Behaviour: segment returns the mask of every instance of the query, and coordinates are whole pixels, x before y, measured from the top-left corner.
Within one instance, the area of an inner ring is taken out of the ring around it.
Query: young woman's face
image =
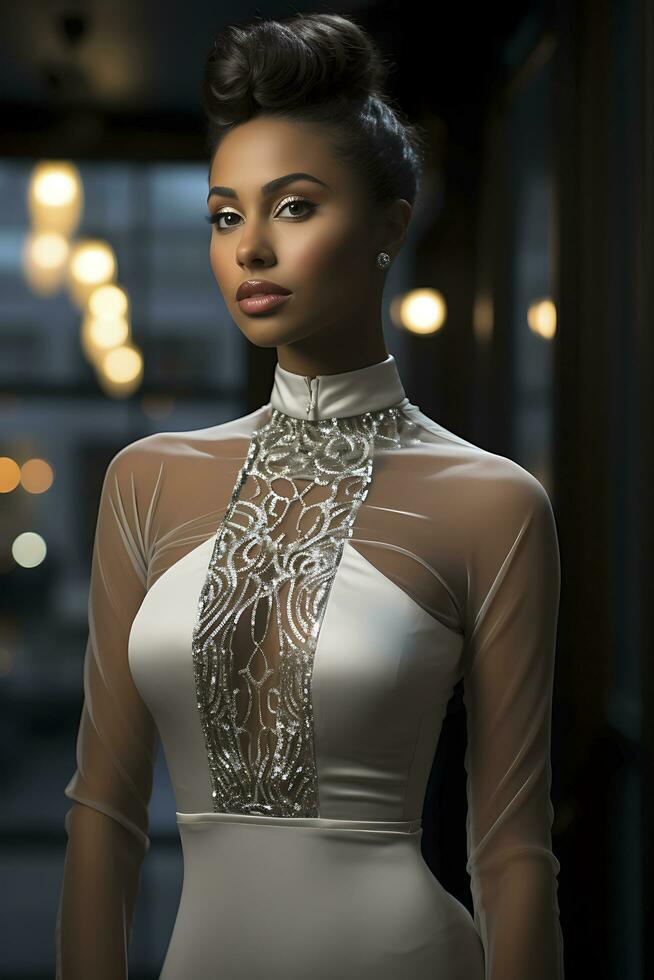
[[[266,117],[254,119],[233,129],[218,147],[210,170],[208,209],[217,222],[211,225],[210,264],[228,309],[242,333],[258,347],[282,346],[326,331],[330,342],[346,339],[346,333],[376,314],[378,328],[384,275],[375,261],[378,251],[388,246],[388,233],[383,224],[383,214],[372,209],[350,170],[333,158],[318,127]],[[289,298],[273,309],[255,313],[243,311],[236,298],[237,288],[248,279],[268,279],[291,291]],[[264,185],[298,172],[315,178],[304,177],[261,191]]]

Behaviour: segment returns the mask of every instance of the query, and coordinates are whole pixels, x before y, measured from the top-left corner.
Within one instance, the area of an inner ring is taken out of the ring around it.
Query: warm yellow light
[[[107,393],[116,397],[124,397],[134,392],[141,383],[143,375],[143,361],[141,353],[136,347],[130,344],[124,344],[109,351],[99,360],[98,377],[99,382]]]
[[[86,308],[92,292],[99,286],[109,283],[115,278],[117,271],[117,262],[112,248],[106,241],[87,239],[74,243],[68,267],[68,284],[72,299],[82,308]]]
[[[488,341],[492,336],[494,324],[494,306],[492,297],[484,294],[476,297],[473,304],[473,331],[476,337],[481,341]]]
[[[129,304],[125,290],[113,283],[97,286],[90,294],[88,300],[87,312],[82,324],[81,343],[86,357],[98,367],[97,363],[109,349],[126,344],[130,337],[131,329],[128,316]]]
[[[87,241],[76,244],[71,255],[70,268],[72,277],[84,285],[90,285],[94,288],[100,283],[105,283],[114,275],[116,267],[115,257],[111,248],[107,243],[100,241]]]
[[[12,555],[18,565],[25,568],[32,568],[39,565],[44,561],[47,551],[45,542],[41,535],[35,532],[23,532],[14,539],[11,549]]]
[[[56,168],[52,167],[48,172],[40,173],[35,180],[35,199],[40,203],[49,207],[60,207],[70,203],[74,199],[76,187],[71,173],[62,167]]]
[[[67,237],[72,235],[80,222],[83,204],[83,187],[78,169],[68,161],[42,161],[33,168],[28,189],[28,208],[33,227],[39,231],[48,230],[55,231]]]
[[[398,314],[401,326],[413,334],[431,334],[442,328],[446,318],[446,304],[444,298],[440,292],[432,288],[422,288],[409,291],[400,301]]]
[[[42,296],[51,295],[60,289],[65,272],[70,250],[69,242],[66,237],[56,232],[45,231],[43,232],[30,232],[25,237],[22,254],[22,263],[25,280],[33,291]]]
[[[88,315],[83,320],[81,332],[81,343],[83,351],[88,360],[97,365],[109,349],[124,345],[130,338],[130,325],[124,317],[108,318],[98,318]]]
[[[26,492],[34,494],[39,494],[48,490],[52,485],[54,478],[53,470],[49,463],[43,459],[39,458],[32,458],[24,463],[21,468],[21,482]]]
[[[21,472],[20,467],[14,459],[5,456],[0,458],[0,493],[8,493],[14,490],[20,484],[21,476]]]
[[[125,341],[129,338],[129,323],[123,318],[117,318],[112,320],[106,319],[94,319],[90,321],[90,332],[92,340],[96,347],[105,350],[124,345]]]
[[[123,345],[108,352],[103,362],[104,370],[110,380],[120,384],[132,381],[138,374],[142,366],[142,359],[140,353],[133,347]]]
[[[41,232],[32,236],[30,240],[30,254],[33,261],[36,265],[46,270],[63,268],[68,257],[70,248],[68,239],[56,232]]]
[[[557,313],[555,305],[550,299],[543,299],[530,305],[527,316],[528,325],[532,332],[546,339],[551,339],[555,336],[557,323]]]
[[[128,312],[128,299],[124,289],[115,284],[106,284],[95,288],[89,297],[88,304],[89,313],[96,318],[107,318],[126,317]]]

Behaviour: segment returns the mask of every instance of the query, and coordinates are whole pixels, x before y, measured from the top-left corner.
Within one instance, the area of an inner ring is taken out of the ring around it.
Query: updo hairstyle
[[[255,19],[227,26],[216,35],[203,72],[201,99],[207,119],[207,148],[211,163],[224,136],[235,127],[256,117],[269,116],[324,126],[333,157],[352,169],[369,191],[371,205],[404,197],[412,206],[420,189],[427,141],[424,129],[409,122],[399,107],[384,92],[387,67],[371,37],[349,16],[314,12],[275,20]]]

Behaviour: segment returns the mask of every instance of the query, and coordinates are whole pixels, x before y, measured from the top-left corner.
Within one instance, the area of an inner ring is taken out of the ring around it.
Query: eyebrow
[[[274,179],[261,186],[261,192],[264,196],[273,192],[289,183],[302,179],[312,181],[329,189],[329,185],[313,175],[303,172],[295,172]],[[213,194],[232,198],[237,198],[237,192],[232,188],[219,186],[215,186],[210,189],[207,199],[207,203]]]

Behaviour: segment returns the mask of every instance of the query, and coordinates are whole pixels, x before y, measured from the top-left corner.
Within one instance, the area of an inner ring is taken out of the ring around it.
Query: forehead
[[[343,164],[334,158],[330,152],[328,134],[315,125],[267,117],[254,119],[231,130],[220,144],[213,159],[209,175],[209,183],[230,186],[248,193],[258,193],[261,186],[268,181],[287,173],[304,172],[312,174],[338,190],[346,188],[351,177]]]

